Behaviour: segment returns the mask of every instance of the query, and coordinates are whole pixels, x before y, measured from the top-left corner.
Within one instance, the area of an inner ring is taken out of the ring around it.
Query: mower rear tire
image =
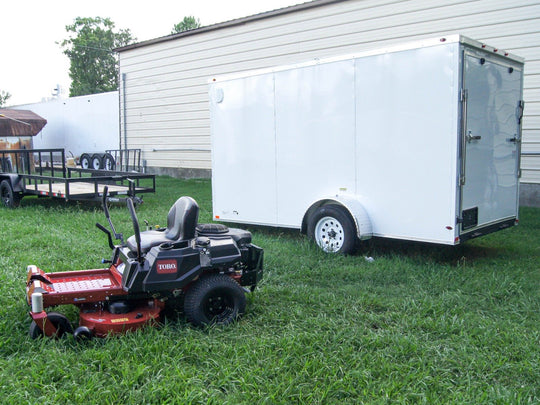
[[[58,339],[62,338],[66,333],[73,333],[73,328],[67,317],[60,313],[56,312],[49,312],[47,315],[48,320],[50,320],[57,330],[53,338]],[[36,339],[44,336],[43,332],[33,320],[29,329],[29,334],[32,339]]]
[[[211,274],[213,275],[204,276],[197,280],[186,293],[184,304],[184,312],[188,321],[194,325],[200,327],[210,325],[227,325],[235,321],[244,313],[246,305],[246,299],[244,291],[237,282],[228,276],[221,274]]]

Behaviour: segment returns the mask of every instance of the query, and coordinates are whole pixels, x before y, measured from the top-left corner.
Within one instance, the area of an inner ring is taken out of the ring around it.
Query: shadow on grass
[[[502,245],[482,246],[473,241],[469,241],[460,245],[452,246],[421,242],[382,238],[375,237],[359,243],[356,252],[350,256],[394,257],[398,256],[420,261],[425,262],[430,262],[439,264],[460,265],[467,261],[468,263],[483,259],[496,259],[511,253],[506,246]],[[267,227],[263,226],[249,225],[242,225],[226,224],[231,227],[240,226],[256,235],[261,235],[267,238],[287,239],[292,242],[307,241],[307,236],[302,234],[296,229]]]

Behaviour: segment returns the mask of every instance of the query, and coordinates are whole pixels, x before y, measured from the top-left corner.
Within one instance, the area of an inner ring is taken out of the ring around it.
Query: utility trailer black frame
[[[6,207],[17,207],[24,196],[29,195],[45,196],[70,200],[101,201],[104,187],[108,186],[109,199],[113,201],[121,196],[135,198],[136,194],[155,192],[155,175],[126,172],[85,169],[66,167],[65,149],[12,149],[8,150],[0,150],[0,190],[2,202]]]

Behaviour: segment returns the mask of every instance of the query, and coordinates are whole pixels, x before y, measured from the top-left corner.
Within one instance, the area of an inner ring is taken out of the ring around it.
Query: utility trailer
[[[29,195],[36,195],[40,197],[51,197],[72,200],[101,201],[104,187],[108,187],[111,202],[120,198],[131,197],[140,202],[136,194],[155,192],[155,175],[126,172],[72,168],[66,166],[65,153],[64,149],[9,149],[0,151],[0,192],[3,205],[10,208],[17,207],[24,196]]]
[[[339,57],[210,79],[212,158],[213,214],[215,220],[294,228],[308,234],[326,251],[350,252],[358,241],[374,236],[452,245],[518,224],[521,124],[524,105],[522,97],[524,59],[460,35],[455,35]]]

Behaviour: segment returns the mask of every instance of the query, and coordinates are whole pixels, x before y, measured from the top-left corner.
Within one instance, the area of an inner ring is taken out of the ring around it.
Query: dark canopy
[[[40,132],[47,122],[45,119],[34,113],[28,110],[0,109],[0,137],[13,136],[35,136]]]

